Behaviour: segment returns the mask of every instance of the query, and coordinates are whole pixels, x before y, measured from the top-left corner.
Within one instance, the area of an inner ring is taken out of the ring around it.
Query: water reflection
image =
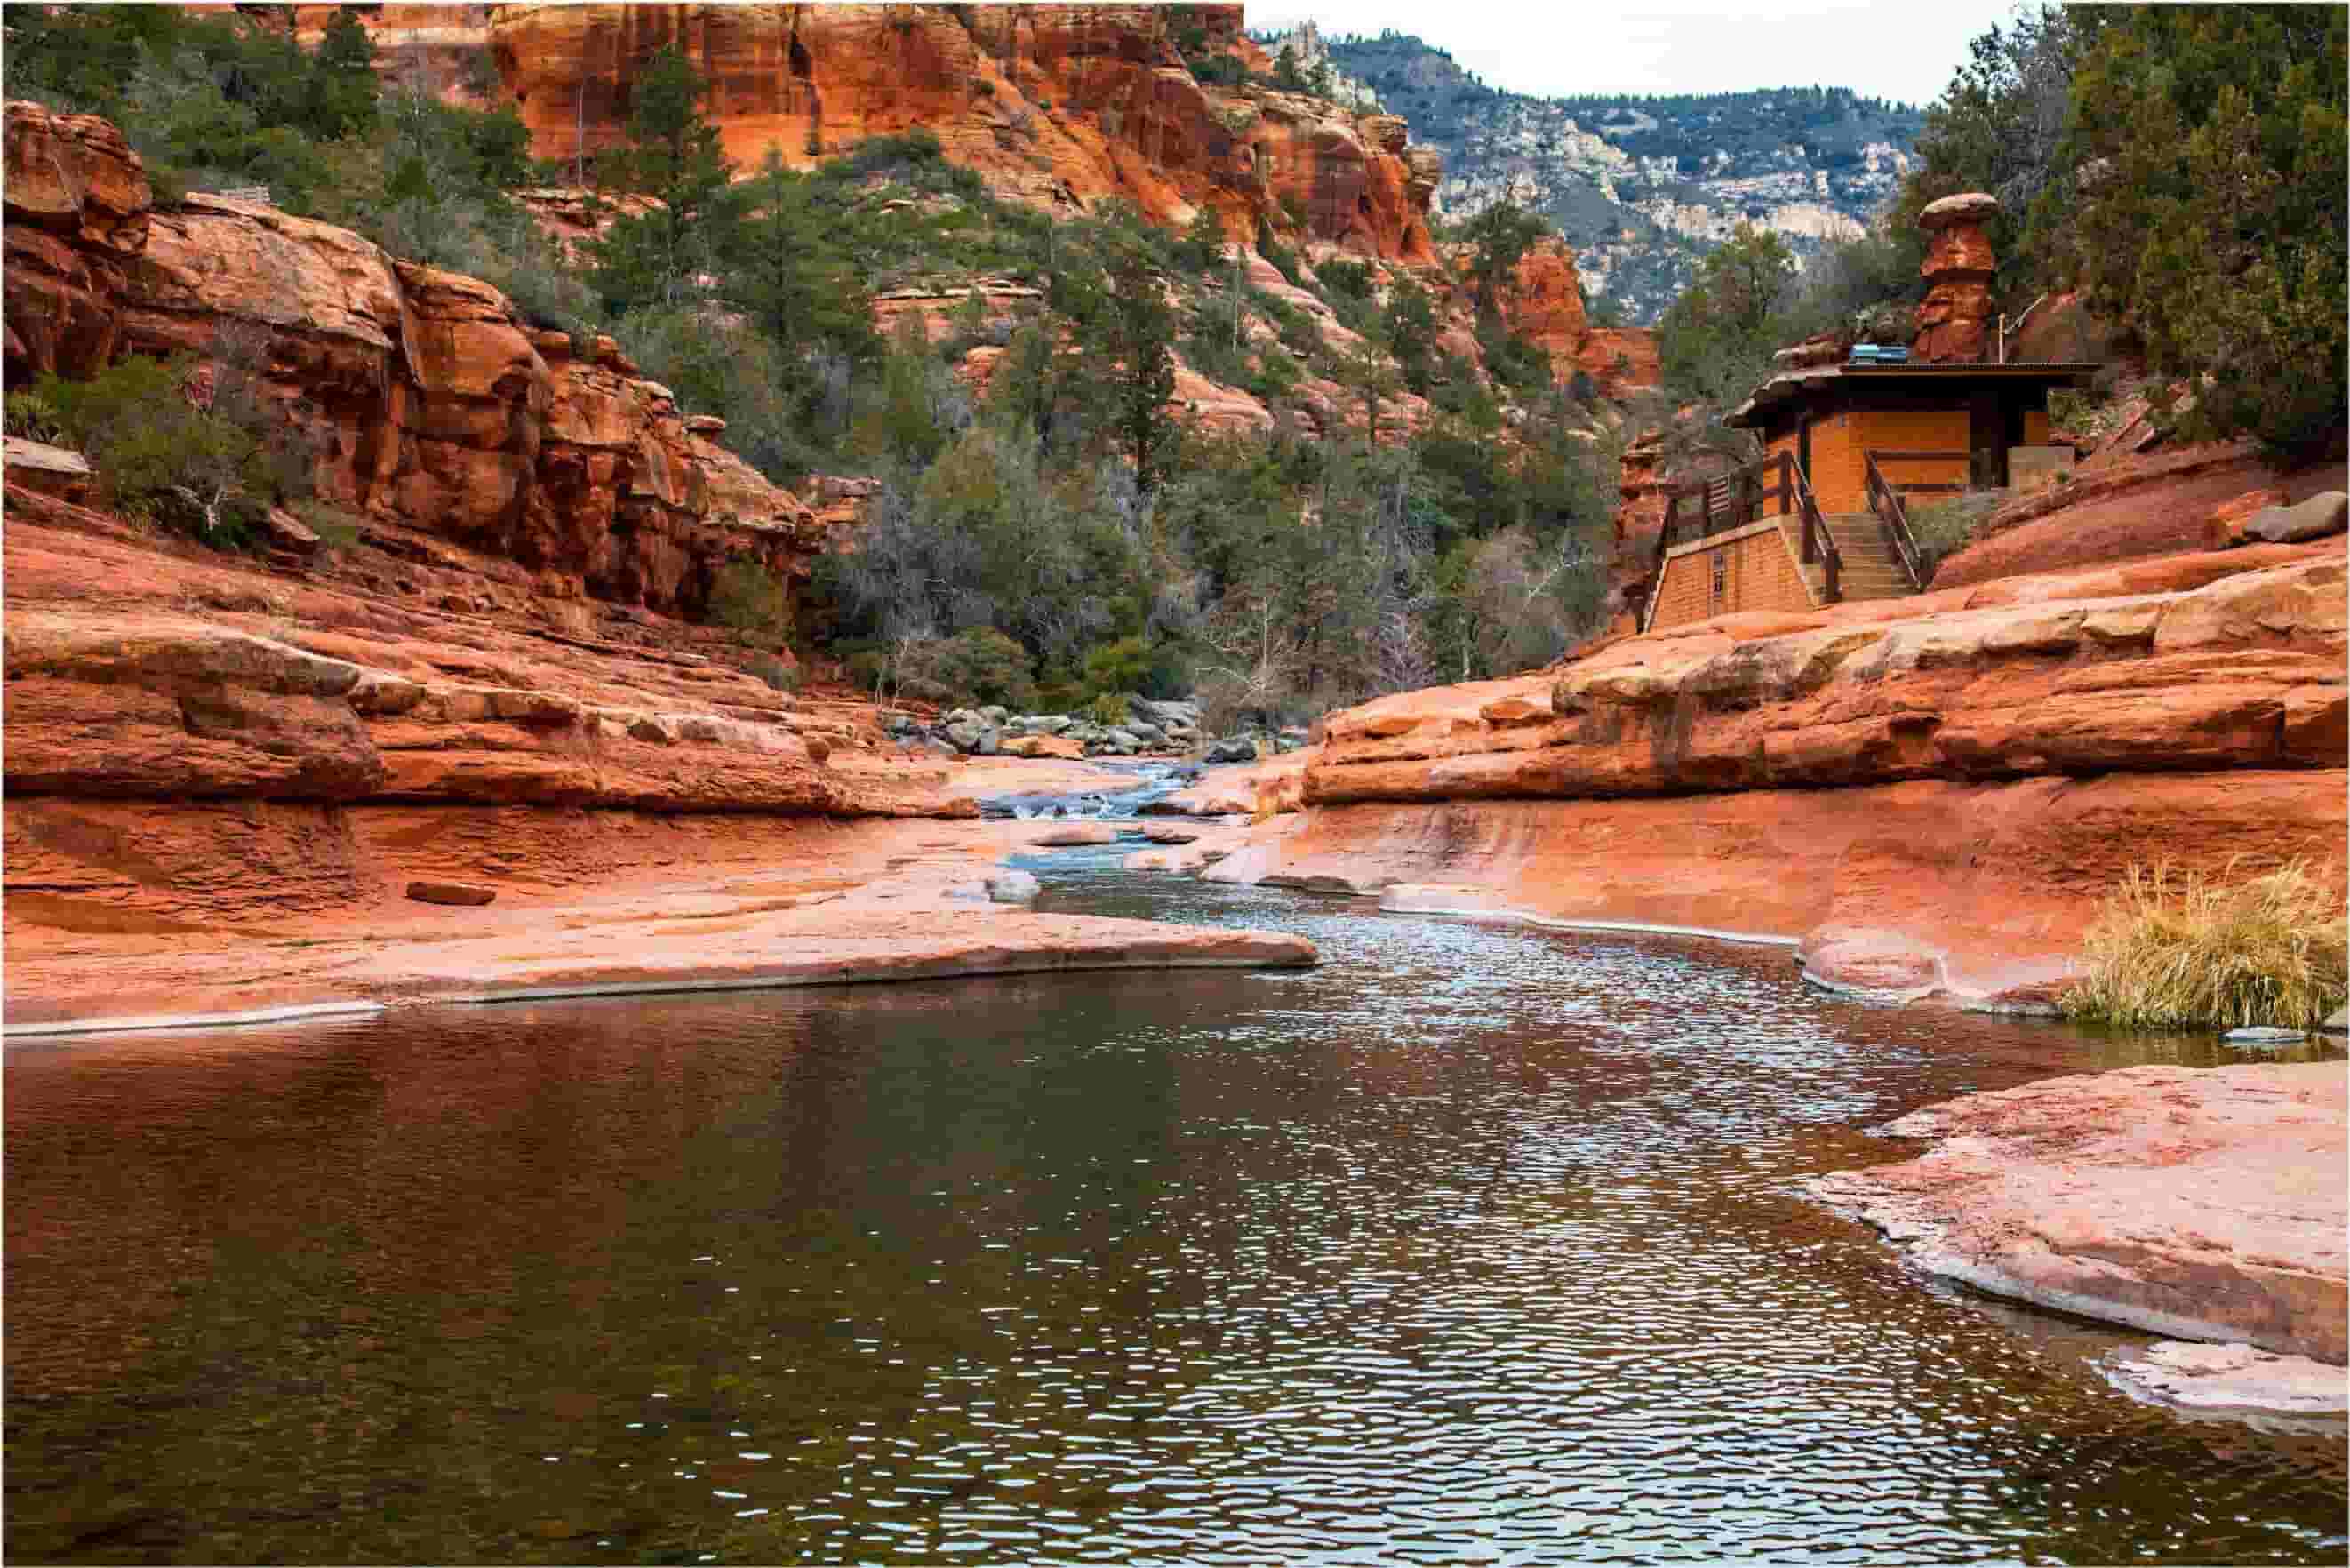
[[[436,1012],[283,1032],[90,1042],[8,1054],[8,1553],[23,1561],[1430,1561],[1692,1559],[2333,1561],[2342,1557],[2343,1445],[2181,1421],[2115,1395],[2085,1359],[2120,1335],[2020,1334],[1995,1308],[1917,1287],[1875,1238],[1790,1196],[1799,1176],[1888,1154],[1860,1129],[1948,1095],[2147,1059],[2219,1060],[2215,1042],[2095,1039],[2052,1026],[1870,1007],[1806,992],[1782,954],[1379,918],[1356,904],[1124,877],[1106,852],[1040,859],[1049,905],[1300,929],[1324,947],[1315,973],[1105,975]]]

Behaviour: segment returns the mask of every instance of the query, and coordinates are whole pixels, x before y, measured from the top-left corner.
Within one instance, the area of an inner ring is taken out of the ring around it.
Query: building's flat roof
[[[1761,411],[1846,379],[1894,382],[1941,382],[1961,380],[2060,382],[2083,380],[2105,368],[2098,362],[2078,361],[1938,362],[1922,363],[1856,361],[1783,372],[1768,379],[1722,421],[1734,428],[1751,425]]]

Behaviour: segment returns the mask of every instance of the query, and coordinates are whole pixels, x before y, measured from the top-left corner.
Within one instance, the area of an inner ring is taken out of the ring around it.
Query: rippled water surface
[[[1083,852],[1037,862],[1051,906],[1302,929],[1323,946],[1318,971],[1140,973],[420,1012],[346,1025],[15,1047],[6,1057],[6,1547],[11,1560],[878,1562],[2342,1561],[2344,1444],[2180,1418],[2112,1392],[2095,1362],[2126,1336],[1923,1288],[1873,1235],[1791,1195],[1802,1175],[1898,1156],[1862,1128],[1949,1095],[2146,1059],[2217,1060],[2208,1042],[2105,1043],[2059,1027],[1866,1007],[1807,992],[1782,953],[1378,917],[1362,904],[1127,877]]]

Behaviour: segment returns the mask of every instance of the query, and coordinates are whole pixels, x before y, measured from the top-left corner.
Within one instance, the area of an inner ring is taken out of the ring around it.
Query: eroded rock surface
[[[1886,1135],[1930,1140],[1927,1154],[1904,1163],[1814,1179],[1814,1195],[1884,1230],[1920,1268],[1986,1291],[2184,1339],[2232,1341],[2340,1366],[2345,1359],[2345,1115],[2350,1108],[2350,1067],[2337,1062],[2191,1069],[2153,1065],[2045,1081],[1926,1107],[1887,1125]]]
[[[629,78],[662,46],[681,45],[717,84],[716,118],[729,159],[750,170],[772,149],[795,167],[847,151],[865,139],[922,128],[937,135],[949,160],[976,170],[1002,195],[1068,213],[1114,197],[1132,201],[1155,220],[1180,225],[1203,206],[1219,213],[1231,234],[1253,237],[1260,217],[1287,229],[1284,197],[1305,213],[1305,234],[1359,254],[1424,264],[1434,259],[1427,218],[1434,184],[1430,156],[1408,146],[1405,122],[1298,94],[1202,86],[1176,48],[1176,16],[1161,7],[1108,5],[719,6],[514,5],[494,7],[488,36],[506,88],[517,99],[539,157],[570,157],[583,113],[589,157],[623,140]],[[1269,64],[1243,35],[1241,6],[1194,6],[1180,19],[1201,29],[1207,47],[1266,68]]]
[[[1206,874],[1213,879],[1378,893],[1401,883],[1482,889],[1461,905],[1492,912],[1700,929],[1795,941],[1813,979],[1867,996],[2045,1009],[2068,982],[2099,901],[2130,864],[2159,855],[2183,869],[2303,859],[2339,878],[2345,825],[2344,561],[2337,547],[2307,545],[2180,556],[1806,614],[1728,617],[1675,634],[1623,639],[1554,671],[1401,694],[1329,716],[1302,765],[1303,821],[1284,818]]]
[[[500,292],[477,279],[395,260],[356,234],[252,203],[195,195],[175,213],[153,215],[140,161],[106,121],[12,101],[6,109],[8,378],[88,373],[119,352],[253,357],[267,392],[311,440],[319,492],[359,515],[493,556],[529,575],[538,596],[606,600],[672,613],[699,611],[728,560],[753,559],[790,581],[804,580],[828,532],[816,512],[723,449],[663,386],[643,379],[608,338],[575,348],[567,335],[531,330]]]
[[[2307,554],[2230,552],[2053,579],[2012,579],[1985,588],[1795,614],[1731,615],[1675,633],[1622,640],[1553,673],[1403,693],[1331,716],[1303,791],[1307,805],[1494,798],[1567,798],[2147,771],[2339,767],[2350,737],[2344,683],[2345,569],[2340,553],[2312,546]]]

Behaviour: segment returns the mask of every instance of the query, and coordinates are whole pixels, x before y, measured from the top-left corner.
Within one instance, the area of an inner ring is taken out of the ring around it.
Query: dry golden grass
[[[2350,992],[2350,932],[2334,877],[2314,876],[2299,860],[2263,874],[2238,878],[2234,862],[2218,877],[2132,866],[2120,887],[2109,897],[2087,939],[2088,976],[2062,999],[2066,1014],[2133,1028],[2315,1028]]]

